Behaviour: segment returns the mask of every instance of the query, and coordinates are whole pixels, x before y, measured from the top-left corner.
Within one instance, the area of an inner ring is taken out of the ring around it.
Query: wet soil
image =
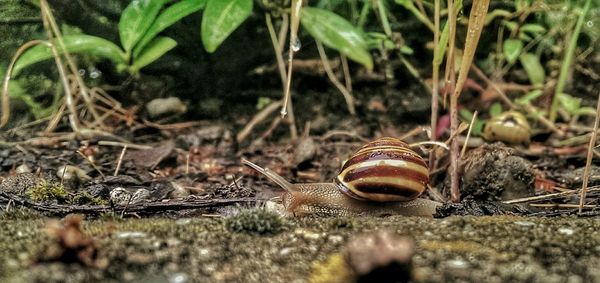
[[[208,216],[177,219],[160,218],[142,219],[99,219],[84,221],[84,232],[92,236],[98,249],[98,256],[109,263],[103,267],[86,267],[81,264],[43,263],[35,262],[52,241],[44,230],[46,219],[10,219],[17,214],[2,213],[0,236],[0,282],[123,282],[319,282],[331,274],[345,274],[338,265],[328,263],[337,255],[348,240],[357,235],[385,229],[415,239],[416,253],[414,259],[414,282],[600,282],[600,240],[598,219],[517,217],[511,216],[477,217],[452,217],[441,219],[402,217],[341,219],[337,218],[311,219],[292,219],[264,218],[274,229],[258,230],[256,225],[247,226],[232,224],[232,219]]]

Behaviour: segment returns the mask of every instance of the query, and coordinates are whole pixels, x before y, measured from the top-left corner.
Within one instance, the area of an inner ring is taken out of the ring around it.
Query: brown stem
[[[582,213],[582,211],[585,201],[590,172],[591,162],[593,158],[593,150],[595,146],[597,135],[597,131],[599,127],[600,119],[600,91],[598,97],[596,113],[596,116],[594,124],[594,128],[591,135],[589,144],[588,148],[586,164],[584,171],[583,182],[581,190],[579,209],[579,213]]]
[[[439,107],[439,101],[438,97],[439,91],[439,66],[432,58],[432,75],[431,118],[431,127],[430,140],[434,142],[437,138],[436,135],[437,123]],[[434,3],[435,7],[434,18],[434,52],[436,52],[439,43],[440,9],[440,0],[435,0]],[[432,152],[429,156],[429,166],[433,171],[437,167],[436,164],[435,154]]]

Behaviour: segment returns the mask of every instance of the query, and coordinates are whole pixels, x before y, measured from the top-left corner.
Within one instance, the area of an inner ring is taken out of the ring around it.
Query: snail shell
[[[355,199],[380,202],[401,201],[407,201],[417,198],[425,189],[428,179],[428,167],[422,157],[409,148],[408,144],[395,138],[384,137],[366,144],[353,155],[342,167],[341,171],[335,179],[334,182],[343,193]]]
[[[500,141],[512,144],[528,144],[531,136],[531,130],[528,122],[525,116],[519,112],[515,111],[508,111],[491,118],[484,127],[483,138],[489,141]]]

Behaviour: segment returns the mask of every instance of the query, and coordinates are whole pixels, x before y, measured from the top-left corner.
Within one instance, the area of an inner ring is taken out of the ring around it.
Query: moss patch
[[[63,185],[59,183],[51,182],[42,179],[39,183],[34,186],[27,189],[25,193],[31,200],[38,202],[42,202],[51,200],[55,200],[59,203],[66,203],[70,200],[69,193],[65,189]]]
[[[262,208],[255,209],[249,209],[241,210],[234,215],[229,217],[224,220],[224,225],[230,232],[243,232],[261,234],[276,234],[283,230],[285,225],[284,220],[279,214]]]

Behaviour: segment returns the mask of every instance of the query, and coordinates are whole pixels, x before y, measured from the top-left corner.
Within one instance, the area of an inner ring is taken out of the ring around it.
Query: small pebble
[[[447,261],[447,263],[448,267],[453,268],[460,269],[464,269],[469,267],[469,265],[466,261],[459,259],[454,259],[456,260],[451,260]]]
[[[338,244],[343,242],[344,240],[344,238],[342,236],[338,235],[330,235],[328,238],[329,241],[334,244]]]
[[[60,166],[57,171],[56,173],[57,177],[58,177],[64,180],[75,180],[86,181],[92,179],[84,170],[76,166],[68,165],[64,165],[66,166]]]
[[[176,223],[178,225],[187,225],[191,223],[193,221],[189,218],[183,218],[176,220],[175,224]]]
[[[27,173],[31,173],[32,171],[28,165],[26,164],[22,164],[15,168],[15,172],[18,174]]]
[[[535,226],[535,223],[528,221],[516,221],[513,223],[520,226],[524,226],[528,227],[531,226]]]
[[[127,231],[125,232],[121,232],[116,234],[118,238],[142,238],[147,236],[147,234],[143,232],[133,231]]]
[[[282,256],[286,256],[293,252],[294,248],[289,247],[285,247],[287,248],[284,248],[279,251],[279,255]]]
[[[188,281],[188,275],[184,273],[177,273],[173,275],[169,278],[169,283],[184,283]]]
[[[570,236],[574,234],[576,232],[573,229],[565,227],[562,227],[558,229],[558,232],[567,236]]]
[[[149,116],[153,118],[169,114],[184,114],[187,110],[187,106],[179,98],[175,97],[169,97],[167,98],[158,98],[152,100],[146,104],[146,109]]]

